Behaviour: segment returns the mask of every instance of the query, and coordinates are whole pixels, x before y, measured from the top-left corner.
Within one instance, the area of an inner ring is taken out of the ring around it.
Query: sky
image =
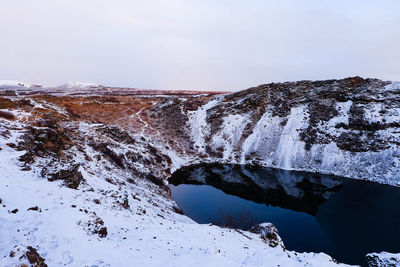
[[[0,79],[27,81],[53,86],[72,81],[95,82],[103,85],[155,89],[225,90],[233,91],[271,82],[303,80],[318,80],[358,76],[400,81],[400,0],[394,0],[247,0],[112,0],[3,0],[0,4]]]

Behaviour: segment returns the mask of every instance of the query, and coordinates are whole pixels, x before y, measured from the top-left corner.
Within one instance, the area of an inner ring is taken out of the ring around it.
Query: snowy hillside
[[[186,217],[171,198],[168,179],[175,170],[189,164],[207,162],[253,163],[282,168],[332,173],[394,185],[400,183],[399,102],[400,84],[356,78],[336,81],[287,83],[266,85],[227,95],[204,94],[154,95],[119,94],[119,89],[107,88],[107,94],[76,95],[67,88],[54,91],[33,90],[24,95],[13,95],[7,90],[0,90],[0,234],[0,266],[13,266],[25,264],[47,266],[190,266],[339,266],[337,262],[323,253],[299,253],[286,250],[275,230],[268,223],[260,226],[261,231],[249,232],[209,225],[200,225]],[[276,184],[289,184],[293,182],[277,178]],[[251,177],[258,183],[262,184],[260,177]],[[302,192],[289,192],[295,197]],[[380,256],[374,255],[375,262]]]
[[[38,85],[33,85],[29,83],[20,81],[10,80],[0,80],[0,88],[30,88],[34,86],[40,86]]]
[[[83,82],[76,81],[72,82],[68,82],[58,87],[73,88],[83,88],[90,87],[95,88],[99,87],[99,85],[94,83],[87,82]]]
[[[365,80],[357,77],[351,79],[317,82],[302,82],[264,85],[226,96],[208,103],[191,114],[189,122],[192,139],[199,152],[205,151],[210,157],[238,163],[254,163],[272,167],[290,170],[304,170],[375,181],[393,185],[400,185],[400,115],[400,83],[392,83],[369,79]]]

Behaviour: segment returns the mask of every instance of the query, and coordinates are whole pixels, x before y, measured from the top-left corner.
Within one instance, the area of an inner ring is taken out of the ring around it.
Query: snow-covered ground
[[[322,253],[298,253],[285,250],[279,246],[271,247],[261,239],[260,235],[211,225],[200,225],[188,218],[173,211],[175,203],[170,199],[157,192],[155,186],[144,180],[135,177],[135,182],[129,183],[130,174],[114,167],[111,163],[102,161],[86,161],[82,152],[74,151],[74,161],[81,164],[80,170],[86,182],[81,184],[77,190],[64,187],[61,181],[50,182],[41,176],[38,168],[34,167],[29,171],[23,171],[18,157],[24,154],[24,151],[18,151],[6,144],[16,143],[24,128],[23,124],[0,119],[2,134],[0,138],[0,168],[1,172],[0,187],[1,204],[0,209],[0,266],[14,266],[28,262],[24,249],[29,246],[35,248],[48,266],[226,266],[338,266],[330,257]],[[88,157],[95,158],[95,152],[87,146],[85,152]],[[85,128],[89,133],[90,125]]]
[[[0,123],[0,266],[13,266],[25,263],[30,246],[36,250],[49,266],[205,266],[337,266],[336,262],[323,253],[298,253],[285,250],[281,246],[271,247],[258,234],[196,223],[179,212],[164,185],[171,172],[184,165],[201,162],[256,163],[272,167],[332,173],[396,185],[400,182],[399,116],[398,99],[394,97],[400,89],[400,84],[393,83],[377,89],[383,82],[374,80],[367,105],[363,97],[369,89],[355,87],[359,98],[348,100],[339,95],[340,102],[332,102],[320,108],[319,97],[306,104],[300,95],[289,106],[282,97],[275,103],[262,87],[255,93],[246,92],[237,94],[190,100],[160,98],[151,106],[141,106],[145,99],[130,99],[140,106],[134,113],[128,115],[129,98],[125,102],[98,102],[98,98],[87,101],[67,99],[69,110],[46,98],[14,96],[11,103],[4,101]],[[62,181],[49,181],[47,172],[59,171],[77,163],[83,179],[77,190],[66,187]],[[109,106],[121,104],[126,112],[112,118],[109,126],[99,122],[110,110],[101,109],[103,103]],[[24,164],[19,159],[31,145],[40,150],[35,157],[35,163]],[[18,143],[26,132],[33,134],[38,131],[36,138],[19,148]],[[73,84],[73,90],[56,89],[64,96],[78,91],[80,84]],[[60,123],[59,127],[42,126],[47,117]],[[305,131],[313,136],[313,140],[305,140],[300,134]],[[125,129],[130,127],[145,128],[129,132],[120,131],[118,127]],[[184,129],[178,128],[177,120],[183,120]],[[326,117],[321,119],[314,116],[319,112]],[[343,86],[354,81],[342,80]],[[131,118],[134,123],[124,128]],[[7,84],[27,87],[14,82]],[[354,83],[364,83],[357,78]]]
[[[10,89],[27,88],[27,89],[36,87],[36,88],[40,87],[43,89],[57,88],[62,89],[81,89],[94,88],[98,88],[99,86],[100,85],[94,83],[88,82],[82,82],[78,81],[70,82],[65,83],[59,86],[45,86],[28,82],[13,80],[0,80],[0,89]]]
[[[33,85],[31,83],[19,81],[13,80],[0,80],[0,89],[3,88],[16,88],[20,87],[31,88]]]
[[[398,254],[390,253],[386,252],[383,252],[379,253],[373,253],[367,254],[366,258],[368,263],[370,267],[395,267],[400,266],[400,255]]]
[[[68,82],[58,87],[75,88],[81,88],[91,87],[95,88],[99,86],[99,85],[95,83],[87,82],[73,81],[75,82]]]

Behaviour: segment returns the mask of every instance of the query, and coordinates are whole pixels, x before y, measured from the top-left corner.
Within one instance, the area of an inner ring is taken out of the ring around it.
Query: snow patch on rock
[[[217,148],[223,148],[223,159],[228,160],[234,158],[234,151],[235,147],[239,145],[240,140],[243,130],[247,124],[249,120],[249,116],[243,116],[236,114],[234,115],[230,115],[224,118],[222,125],[222,129],[212,137],[211,143],[213,147]]]
[[[207,116],[207,111],[215,106],[219,103],[219,99],[214,99],[199,108],[195,111],[189,113],[189,124],[188,126],[191,131],[191,138],[194,143],[194,146],[198,149],[199,153],[205,153],[205,148],[206,144],[205,139],[206,134],[208,133],[210,129],[208,124],[206,120]]]
[[[87,82],[73,81],[75,82],[68,82],[58,87],[69,88],[95,88],[99,87],[99,85],[95,83]]]
[[[393,267],[400,266],[400,254],[397,254],[385,252],[380,252],[382,253],[370,253],[366,255],[366,259],[370,267]]]

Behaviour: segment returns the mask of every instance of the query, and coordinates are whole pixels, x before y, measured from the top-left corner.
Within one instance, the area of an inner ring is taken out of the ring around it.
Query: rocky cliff
[[[193,141],[198,153],[205,153],[209,157],[237,163],[253,163],[277,168],[326,173],[396,185],[400,183],[400,83],[385,82],[380,80],[355,77],[341,80],[319,81],[315,82],[307,81],[268,84],[216,98],[190,114],[188,123]]]

